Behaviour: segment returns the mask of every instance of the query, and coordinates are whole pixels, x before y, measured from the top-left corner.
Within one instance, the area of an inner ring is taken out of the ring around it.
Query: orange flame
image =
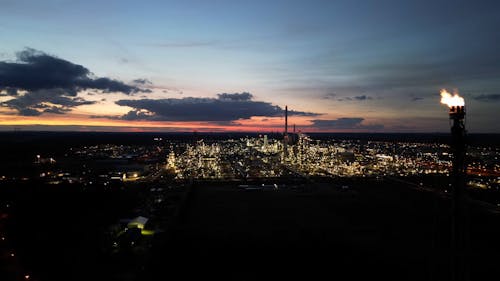
[[[441,103],[444,104],[448,105],[449,107],[456,106],[464,106],[465,104],[464,98],[460,97],[457,93],[454,93],[453,96],[445,89],[442,89],[440,93],[441,95]]]

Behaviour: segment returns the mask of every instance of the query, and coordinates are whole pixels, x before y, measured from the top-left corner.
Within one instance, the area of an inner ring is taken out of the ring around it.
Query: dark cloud
[[[327,120],[319,120],[321,119],[311,120],[312,124],[311,126],[319,129],[323,129],[327,130],[332,129],[345,129],[368,130],[380,130],[384,128],[384,126],[380,124],[363,125],[364,118],[337,118],[339,119]]]
[[[16,110],[21,115],[33,116],[41,114],[41,111],[35,112],[39,105],[46,103],[50,103],[56,106],[45,112],[60,113],[70,111],[70,108],[81,105],[95,103],[76,97],[79,91],[89,89],[99,90],[104,93],[113,92],[120,92],[126,94],[130,94],[149,91],[150,90],[128,85],[120,81],[104,77],[96,77],[85,67],[44,53],[33,49],[28,48],[17,53],[17,61],[13,62],[8,62],[4,61],[0,62],[0,90],[4,91],[6,95],[14,97],[14,98],[0,104]]]
[[[120,92],[126,94],[130,94],[140,92],[148,92],[148,89],[140,89],[136,87],[128,85],[120,81],[114,80],[107,78],[98,78],[94,79],[85,79],[77,83],[76,84],[77,89],[99,89],[106,93],[113,92]]]
[[[48,103],[55,107],[59,108],[59,112],[66,112],[70,111],[70,108],[82,105],[94,104],[94,101],[87,101],[79,97],[66,96],[66,91],[63,89],[53,89],[47,90],[40,90],[28,92],[13,99],[1,103],[1,105],[17,110],[20,115],[29,116],[38,115],[42,114],[33,114],[38,109],[48,108]],[[53,108],[52,111],[56,111]],[[48,110],[43,112],[49,112]]]
[[[230,101],[250,101],[253,97],[253,95],[247,92],[242,92],[244,93],[225,93],[219,94],[217,95],[219,100]]]
[[[363,95],[359,96],[357,96],[353,97],[353,98],[360,101],[367,100],[372,100],[373,98],[369,96]]]
[[[151,85],[153,84],[150,80],[146,79],[137,79],[133,80],[134,83],[144,85]]]
[[[70,109],[62,107],[52,106],[43,110],[44,113],[62,114],[64,114],[70,111]]]
[[[128,106],[134,108],[119,119],[130,120],[174,121],[197,121],[218,122],[235,121],[241,119],[248,119],[253,116],[274,117],[283,116],[284,110],[280,107],[267,102],[257,101],[253,101],[251,93],[238,93],[230,94],[225,93],[219,94],[217,98],[198,98],[188,97],[180,99],[160,99],[120,100],[115,103],[121,106]],[[289,115],[304,116],[317,116],[321,114],[315,113],[289,110]]]
[[[143,91],[141,89],[110,78],[100,77],[93,77],[93,75],[87,68],[33,49],[29,48],[17,53],[17,62],[0,62],[0,84],[3,88],[7,87],[30,91],[58,88],[63,89],[67,89],[69,93],[74,93],[83,89],[98,89],[110,92],[121,92],[127,94]]]
[[[7,88],[9,87],[2,89],[0,87],[0,93],[3,89],[3,93],[1,93],[0,94],[0,96],[17,96],[18,94],[18,93],[17,89],[11,88]]]
[[[487,102],[500,102],[500,94],[484,94],[473,97],[473,99],[478,101]]]
[[[31,108],[21,108],[19,109],[18,110],[20,115],[27,116],[38,116],[42,114],[43,113],[39,111]]]
[[[337,101],[358,101],[373,100],[374,98],[370,96],[364,95],[361,95],[357,96],[349,97],[349,96],[337,98]]]

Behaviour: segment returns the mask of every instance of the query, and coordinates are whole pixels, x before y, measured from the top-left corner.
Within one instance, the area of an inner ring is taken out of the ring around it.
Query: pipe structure
[[[455,281],[469,281],[469,266],[467,262],[469,243],[469,218],[465,186],[466,166],[465,162],[466,148],[465,112],[465,106],[450,106],[449,117],[452,121],[451,130],[451,148],[453,157],[451,178],[453,191],[452,222],[452,234],[451,238],[452,260],[452,268],[451,279]]]

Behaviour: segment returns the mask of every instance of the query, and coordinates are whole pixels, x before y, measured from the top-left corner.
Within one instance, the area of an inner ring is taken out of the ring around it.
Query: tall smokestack
[[[285,107],[285,135],[287,135],[288,129],[288,110],[286,105]]]
[[[287,150],[288,142],[288,108],[289,107],[285,106],[285,130],[284,134],[283,143],[284,157],[286,158],[288,155],[288,148]]]
[[[466,168],[465,160],[466,152],[466,142],[465,115],[466,115],[464,99],[457,94],[452,95],[443,89],[441,92],[441,103],[448,105],[449,109],[449,117],[452,121],[451,130],[451,143],[450,145],[453,157],[451,176],[453,191],[453,200],[451,246],[452,267],[451,280],[456,281],[469,281],[469,267],[468,263],[469,253],[469,214],[467,198],[465,186]]]
[[[466,132],[464,124],[465,114],[465,106],[452,106],[450,109],[450,118],[453,122],[451,129],[452,140],[451,147],[453,154],[452,178],[453,196],[453,216],[452,250],[454,251],[452,280],[457,281],[465,281],[469,280],[468,263],[467,263],[469,243],[469,234],[468,209],[466,195],[465,184],[466,168],[465,161],[466,147],[465,140]]]

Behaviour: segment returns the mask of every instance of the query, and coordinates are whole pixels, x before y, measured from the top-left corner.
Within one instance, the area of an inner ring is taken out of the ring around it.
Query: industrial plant
[[[66,141],[64,145],[48,146],[42,149],[36,146],[4,163],[0,183],[4,196],[1,225],[3,260],[10,275],[29,280],[64,280],[64,274],[75,274],[67,270],[47,270],[47,263],[37,264],[41,254],[34,254],[26,247],[37,249],[36,253],[46,253],[62,232],[70,241],[57,245],[51,258],[63,263],[59,256],[71,256],[65,249],[87,256],[80,268],[94,268],[79,277],[72,275],[71,281],[95,277],[98,271],[109,280],[153,280],[166,266],[176,276],[196,277],[198,272],[190,272],[184,259],[207,271],[216,267],[215,256],[226,264],[227,277],[252,265],[260,251],[269,251],[270,257],[260,257],[264,263],[252,273],[272,272],[273,255],[280,259],[279,265],[289,264],[295,266],[297,276],[308,277],[310,268],[321,265],[314,273],[326,274],[328,266],[319,257],[299,262],[302,257],[335,250],[349,257],[344,259],[337,255],[333,260],[348,270],[356,263],[348,254],[368,255],[370,247],[376,248],[381,259],[390,259],[398,276],[407,270],[416,272],[413,279],[405,275],[405,280],[419,280],[430,276],[436,280],[468,280],[469,276],[484,276],[478,268],[492,268],[485,259],[472,261],[473,256],[486,251],[476,236],[485,234],[489,229],[471,227],[479,220],[490,219],[500,212],[500,146],[470,143],[465,126],[465,103],[444,91],[441,101],[449,106],[451,135],[445,134],[436,139],[434,135],[362,135],[305,133],[294,125],[289,131],[288,106],[283,107],[284,125],[282,132],[215,134],[184,133],[180,134],[102,135],[102,140]],[[55,224],[45,229],[41,224],[43,212],[69,222],[70,227],[63,229]],[[22,233],[37,233],[45,243],[28,240]],[[401,251],[397,243],[416,244],[410,251]],[[25,223],[15,225],[8,223],[14,216]],[[25,211],[43,209],[45,205],[55,207],[39,213]],[[414,228],[412,215],[422,227]],[[73,136],[54,134],[58,138],[69,138]],[[87,249],[79,248],[72,236]],[[238,255],[240,262],[227,257]],[[353,249],[347,248],[345,243],[353,243]],[[282,276],[296,275],[291,270]],[[353,276],[366,277],[362,271]],[[370,262],[357,256],[365,265]],[[415,271],[423,265],[425,270]]]

